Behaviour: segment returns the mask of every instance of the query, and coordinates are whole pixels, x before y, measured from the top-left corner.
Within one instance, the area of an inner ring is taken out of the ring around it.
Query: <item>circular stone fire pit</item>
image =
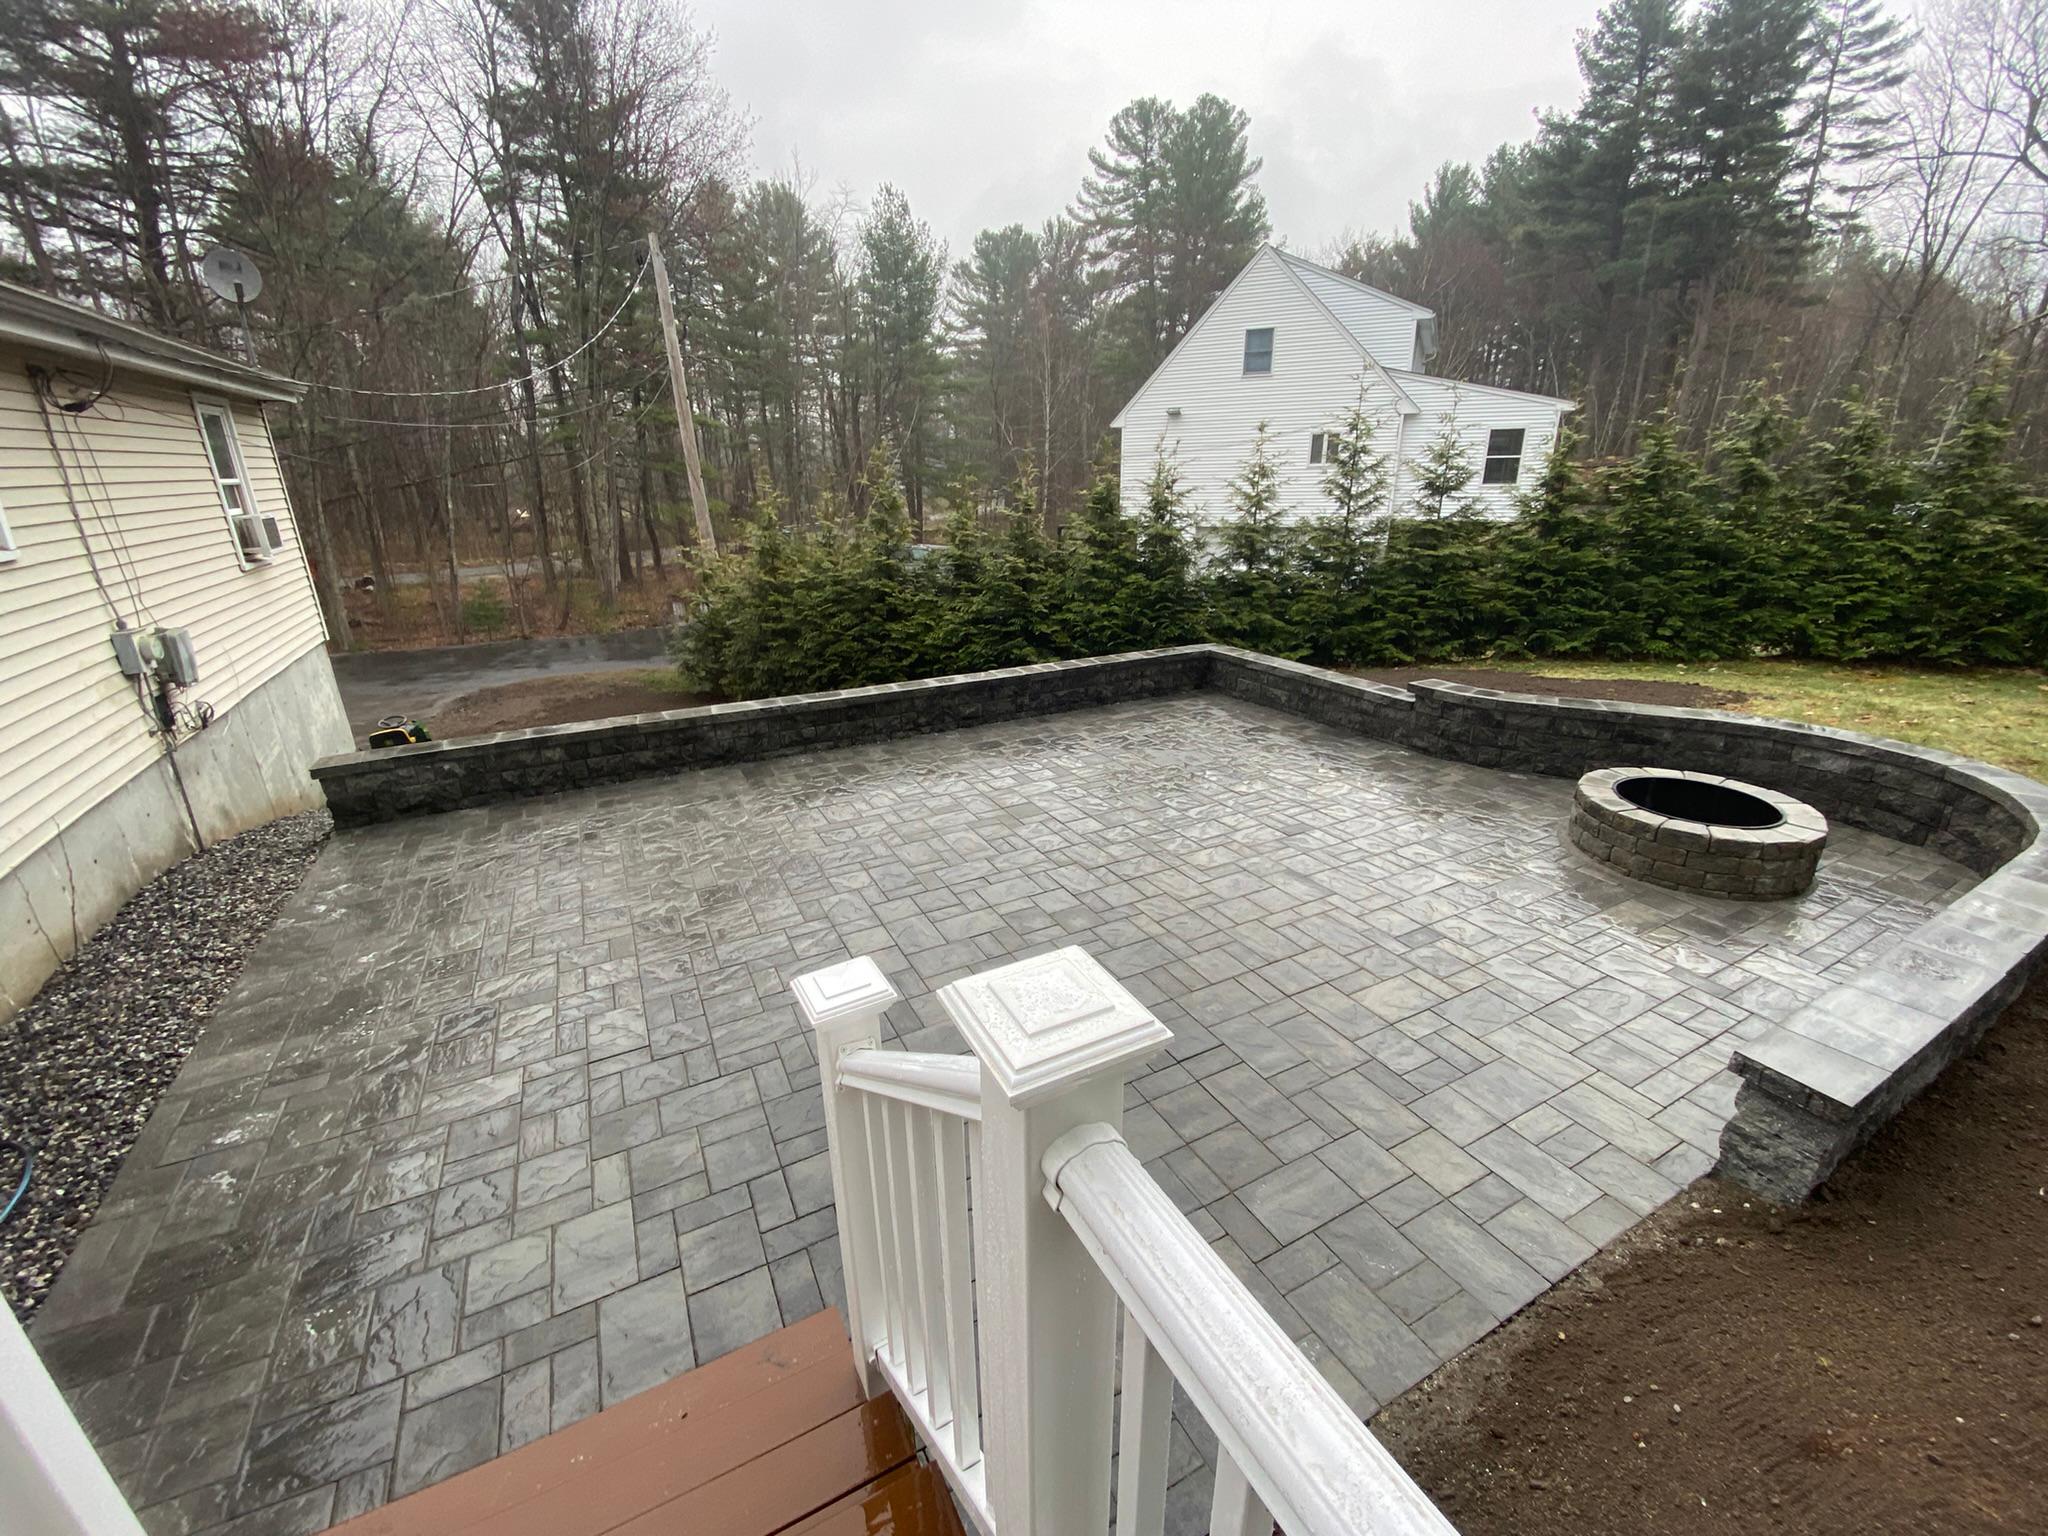
[[[1572,843],[1621,872],[1666,887],[1740,899],[1765,900],[1797,896],[1811,885],[1827,835],[1827,820],[1811,806],[1767,788],[1710,774],[1619,766],[1587,773],[1578,781],[1569,828]]]

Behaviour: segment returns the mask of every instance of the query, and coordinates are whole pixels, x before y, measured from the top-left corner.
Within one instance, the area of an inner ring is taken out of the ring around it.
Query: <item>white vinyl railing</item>
[[[1210,1536],[1268,1536],[1276,1519],[1290,1536],[1456,1536],[1449,1525],[1144,1170],[1121,1136],[1124,1081],[1171,1033],[1081,949],[1068,948],[963,979],[938,994],[972,1056],[879,1050],[882,1014],[899,996],[869,958],[800,976],[792,988],[817,1041],[851,1337],[869,1396],[893,1391],[982,1536],[1082,1536],[1109,1531],[1114,1463],[1116,1536],[1158,1536],[1163,1529],[1173,1387],[1176,1381],[1219,1439]],[[1114,1419],[1121,1317],[1121,1418]]]

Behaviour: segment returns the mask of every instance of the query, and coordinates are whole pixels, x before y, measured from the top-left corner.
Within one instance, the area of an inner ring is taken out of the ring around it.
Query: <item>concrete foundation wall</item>
[[[0,877],[0,1022],[16,1014],[58,967],[144,884],[197,849],[191,823],[195,819],[207,845],[282,815],[319,807],[325,798],[309,770],[314,761],[352,744],[325,651],[315,647],[177,748],[176,764],[192,808],[191,819],[170,766],[160,755]]]
[[[1744,1080],[1722,1144],[1721,1170],[1774,1199],[1800,1199],[1975,1039],[2048,956],[2048,786],[1951,754],[1831,729],[1710,711],[1518,695],[1432,681],[1398,688],[1224,647],[1196,646],[880,687],[719,706],[337,757],[314,766],[339,823],[365,822],[722,763],[828,748],[1208,687],[1330,726],[1481,766],[1574,779],[1593,769],[1621,765],[1699,770],[1752,782],[1802,799],[1837,821],[1943,852],[1987,878],[1828,993],[1744,1045],[1731,1064]]]

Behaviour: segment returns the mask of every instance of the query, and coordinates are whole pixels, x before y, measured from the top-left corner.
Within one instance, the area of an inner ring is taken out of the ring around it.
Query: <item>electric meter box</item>
[[[154,633],[161,650],[163,675],[173,686],[188,687],[195,685],[200,678],[195,654],[188,629],[182,628],[160,628]]]
[[[125,628],[117,628],[111,632],[111,641],[123,676],[136,677],[148,675],[156,669],[161,657],[160,632],[153,634]]]

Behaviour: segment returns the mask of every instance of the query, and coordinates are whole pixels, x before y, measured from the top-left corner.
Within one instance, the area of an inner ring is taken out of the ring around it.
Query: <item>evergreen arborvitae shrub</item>
[[[1281,657],[1298,653],[1298,635],[1291,617],[1299,571],[1299,537],[1282,519],[1278,471],[1271,455],[1268,428],[1262,421],[1242,470],[1230,489],[1230,518],[1210,534],[1216,553],[1209,572],[1211,635],[1221,642]]]
[[[1312,660],[1329,665],[1355,665],[1383,659],[1388,643],[1383,600],[1375,585],[1392,481],[1392,468],[1374,444],[1375,429],[1361,402],[1349,412],[1341,429],[1325,436],[1326,472],[1321,485],[1331,510],[1308,523],[1301,533],[1299,582],[1290,617]]]
[[[1667,422],[1649,425],[1628,461],[1589,473],[1564,433],[1511,520],[1495,523],[1474,510],[1471,456],[1447,429],[1409,461],[1410,504],[1391,506],[1392,473],[1361,404],[1327,440],[1323,510],[1296,527],[1285,522],[1270,438],[1263,427],[1231,491],[1231,518],[1198,543],[1171,463],[1156,462],[1140,509],[1122,507],[1112,478],[1096,483],[1063,543],[1047,538],[1027,467],[988,529],[963,495],[947,519],[945,546],[913,559],[893,452],[881,447],[866,472],[863,513],[789,530],[769,506],[737,550],[706,562],[675,655],[692,688],[739,699],[1209,640],[1330,664],[1362,666],[1507,655],[1701,659],[1781,654],[1827,659],[2042,665],[2048,653],[2048,505],[2017,478],[1995,370],[1969,391],[1938,443],[1907,451],[1893,440],[1883,406],[1851,395],[1826,435],[1803,437],[1777,400],[1759,391],[1733,413],[1705,460],[1684,448]]]

